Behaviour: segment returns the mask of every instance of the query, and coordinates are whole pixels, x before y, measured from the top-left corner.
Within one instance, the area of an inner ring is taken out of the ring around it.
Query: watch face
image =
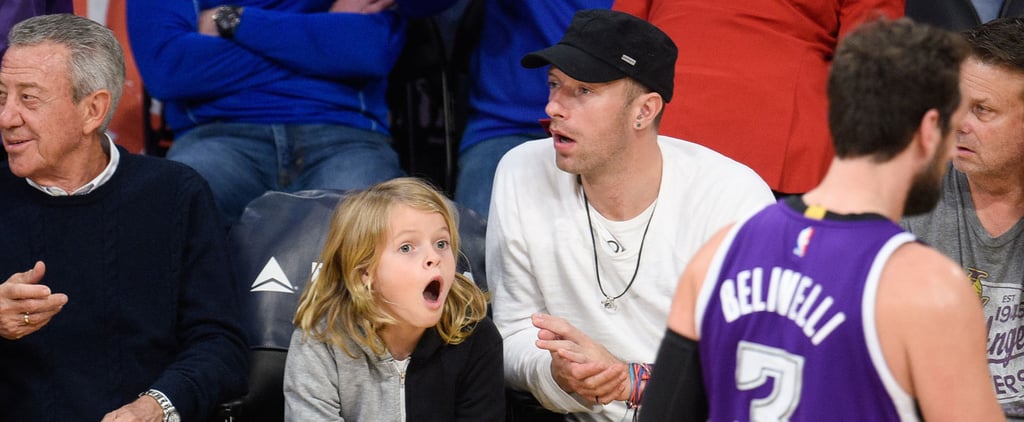
[[[218,31],[219,35],[224,38],[231,38],[234,34],[235,29],[240,22],[239,8],[232,6],[221,6],[214,12],[213,19]]]

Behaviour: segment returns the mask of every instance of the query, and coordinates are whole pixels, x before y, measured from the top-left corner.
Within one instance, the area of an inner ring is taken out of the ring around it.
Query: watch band
[[[160,406],[164,414],[163,422],[180,422],[180,416],[176,409],[168,397],[158,390],[153,389],[149,389],[138,396],[149,396],[154,398]]]
[[[223,38],[229,39],[233,37],[236,29],[240,22],[242,8],[237,6],[228,5],[224,5],[218,7],[212,16],[219,35]]]

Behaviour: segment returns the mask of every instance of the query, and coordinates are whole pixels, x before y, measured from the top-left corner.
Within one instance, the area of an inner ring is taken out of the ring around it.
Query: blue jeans
[[[166,158],[191,166],[207,180],[226,223],[230,225],[237,221],[248,203],[268,191],[292,192],[310,189],[334,189],[345,190],[365,188],[375,183],[404,175],[389,137],[379,133],[338,125],[317,124],[301,125],[282,125],[235,123],[208,123],[193,129],[176,138]]]
[[[454,198],[456,202],[475,211],[486,220],[488,216],[492,187],[496,168],[500,160],[509,150],[529,140],[538,139],[546,137],[544,133],[532,134],[511,135],[483,140],[463,151],[459,155],[458,167]]]

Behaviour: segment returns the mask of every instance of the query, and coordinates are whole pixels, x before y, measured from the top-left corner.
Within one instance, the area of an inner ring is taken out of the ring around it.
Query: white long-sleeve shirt
[[[640,238],[652,209],[654,213],[643,247],[640,266],[634,284],[616,303],[619,309],[613,314],[604,309],[595,273],[594,252],[582,191],[575,175],[557,169],[551,138],[528,142],[508,152],[500,162],[495,177],[486,238],[487,279],[493,296],[494,320],[503,337],[506,383],[514,388],[532,392],[547,409],[580,414],[580,419],[620,421],[627,412],[624,401],[591,408],[561,389],[550,374],[550,353],[535,346],[538,329],[532,325],[531,315],[540,312],[564,318],[621,360],[629,362],[653,362],[665,330],[668,313],[677,282],[689,259],[709,237],[726,224],[775,201],[767,184],[749,168],[697,144],[662,136],[658,138],[664,161],[660,190],[654,207],[627,222],[608,222],[591,209],[592,222],[595,229],[601,284],[611,298],[624,291],[636,267]],[[624,250],[616,254],[606,244],[617,231]]]

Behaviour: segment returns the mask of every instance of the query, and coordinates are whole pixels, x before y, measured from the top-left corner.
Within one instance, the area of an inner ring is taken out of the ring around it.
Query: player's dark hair
[[[836,156],[842,158],[870,156],[880,162],[887,161],[907,147],[924,114],[931,109],[938,110],[941,129],[945,135],[950,129],[950,119],[960,103],[959,78],[961,65],[970,49],[961,36],[939,28],[913,22],[909,19],[889,20],[885,18],[864,24],[845,37],[838,46],[828,79],[829,120]]]

